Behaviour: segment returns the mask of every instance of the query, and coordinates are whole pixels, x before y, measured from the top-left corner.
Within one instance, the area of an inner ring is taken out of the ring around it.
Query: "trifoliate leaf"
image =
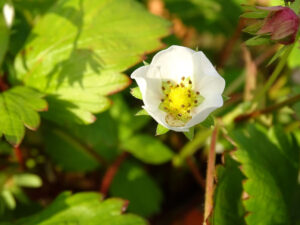
[[[142,100],[142,95],[140,90],[139,87],[134,87],[136,88],[132,88],[130,92],[132,96],[133,96],[138,99]]]
[[[151,51],[161,46],[159,38],[168,34],[168,22],[151,14],[139,3],[133,0],[58,0],[46,15],[37,22],[24,48],[16,58],[15,65],[18,79],[22,81],[28,86],[33,87],[48,95],[49,111],[42,116],[60,123],[68,121],[87,124],[95,121],[93,114],[101,112],[109,107],[111,103],[106,96],[122,90],[129,85],[130,79],[125,75],[121,73],[140,60],[143,53]]]
[[[151,178],[141,166],[140,164],[132,162],[124,162],[120,168],[114,179],[110,189],[112,196],[119,197],[129,200],[130,202],[128,209],[128,211],[147,217],[159,212],[161,207],[162,199],[162,193],[159,187],[155,181]]]
[[[28,129],[34,130],[38,127],[40,123],[40,119],[39,114],[35,111],[41,111],[47,109],[47,105],[46,101],[41,98],[44,96],[28,87],[15,87],[4,92],[0,93],[0,138],[3,134],[8,142],[15,146],[19,145],[24,135],[25,131],[24,124]]]
[[[48,225],[52,224],[92,225],[100,224],[103,225],[147,225],[147,222],[142,218],[132,214],[123,214],[127,204],[125,200],[114,198],[103,200],[103,196],[99,194],[89,192],[72,195],[68,192],[64,192],[55,199],[54,202],[42,211],[34,215],[19,221],[14,225]]]
[[[169,130],[169,129],[165,127],[160,124],[158,124],[156,130],[156,135],[162,135],[168,132]]]
[[[173,152],[165,145],[157,139],[147,135],[135,135],[131,137],[126,141],[122,143],[121,148],[129,152],[134,156],[142,161],[146,163],[153,164],[161,164],[166,162],[170,160],[173,156]]]
[[[298,181],[299,165],[299,153],[300,147],[293,136],[287,134],[281,129],[275,128],[268,133],[266,129],[259,126],[249,125],[246,129],[233,131],[233,137],[238,146],[238,150],[234,152],[234,156],[241,165],[241,170],[247,178],[242,187],[249,197],[243,203],[248,214],[245,219],[248,225],[254,225],[261,224],[265,225],[284,224],[296,224],[300,221],[295,219],[299,216],[300,189]]]

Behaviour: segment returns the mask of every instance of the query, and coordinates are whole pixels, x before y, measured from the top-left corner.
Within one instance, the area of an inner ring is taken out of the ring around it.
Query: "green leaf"
[[[144,109],[142,109],[138,111],[135,115],[138,116],[149,116],[148,112]]]
[[[47,109],[47,105],[46,101],[41,98],[44,96],[28,87],[15,87],[4,92],[0,93],[0,138],[3,134],[8,142],[15,146],[19,145],[24,136],[25,130],[24,125],[28,128],[34,131],[38,127],[40,123],[40,119],[39,114],[35,111],[39,111]]]
[[[132,88],[130,92],[132,96],[133,96],[138,99],[142,100],[142,94],[139,88],[140,87],[134,87],[136,88]]]
[[[63,127],[57,126],[56,124],[50,123],[43,129],[45,137],[46,151],[55,164],[57,164],[63,169],[69,171],[91,171],[97,169],[101,163],[98,155],[105,160],[109,162],[114,160],[122,150],[120,148],[123,142],[127,142],[127,139],[134,135],[139,130],[147,124],[150,118],[146,117],[138,117],[134,116],[135,109],[130,109],[120,94],[112,96],[113,104],[109,110],[97,116],[95,123],[88,125],[68,124]]]
[[[15,65],[18,79],[22,81],[27,85],[35,88],[49,95],[49,111],[44,116],[61,124],[68,121],[86,124],[95,121],[94,113],[98,113],[107,109],[112,104],[106,96],[122,90],[129,85],[130,79],[125,75],[121,73],[136,63],[141,60],[140,55],[158,48],[162,45],[158,39],[168,34],[168,22],[149,13],[142,5],[132,0],[58,0],[50,10],[35,26],[24,48],[16,59]]]
[[[184,134],[190,141],[193,140],[194,136],[194,127],[193,127],[191,128],[190,128],[188,132],[184,132]]]
[[[41,212],[22,220],[18,221],[15,225],[47,225],[54,224],[58,225],[62,224],[75,225],[94,225],[98,224],[105,225],[141,225],[145,225],[148,223],[142,218],[132,214],[123,214],[123,212],[126,208],[126,201],[120,199],[114,198],[104,200],[102,195],[95,193],[80,193],[72,195],[68,192],[64,192],[55,199],[54,202]]]
[[[250,125],[246,129],[233,131],[233,137],[238,146],[238,150],[234,152],[234,156],[241,165],[241,169],[247,179],[243,186],[245,192],[249,195],[249,199],[243,201],[244,205],[247,212],[250,212],[246,218],[247,225],[254,225],[261,224],[265,225],[284,224],[294,224],[298,221],[293,220],[299,213],[300,208],[299,203],[300,199],[296,197],[300,190],[298,182],[299,162],[299,153],[300,147],[293,136],[285,134],[283,130],[278,128],[274,128],[268,133],[266,129],[259,126]]]
[[[236,162],[226,153],[225,156],[225,166],[221,165],[217,167],[217,183],[216,188],[214,192],[214,207],[212,217],[211,215],[212,224],[219,225],[230,225],[237,224],[242,225],[246,224],[244,219],[245,213],[242,203],[242,194],[243,190],[242,185],[242,180],[245,178],[241,172],[238,167],[238,163]]]
[[[146,172],[141,166],[140,164],[131,162],[124,162],[116,175],[110,188],[111,195],[129,200],[130,204],[128,208],[128,211],[147,217],[148,217],[159,212],[161,207],[162,199],[162,193],[157,184]]]
[[[90,152],[88,146],[81,143],[77,138],[73,137],[68,133],[60,129],[47,127],[47,129],[44,133],[45,137],[45,143],[46,147],[45,150],[52,160],[64,170],[67,171],[91,171],[99,167],[99,163]]]
[[[200,125],[206,128],[212,128],[210,127],[214,126],[214,119],[212,115],[209,115],[204,121],[200,123]]]
[[[24,187],[37,188],[41,186],[42,185],[42,181],[37,175],[33,174],[17,174],[13,176],[14,183],[18,186]]]
[[[146,163],[153,164],[160,164],[164,163],[168,161],[172,158],[173,154],[173,153],[168,147],[158,140],[157,139],[147,135],[135,135],[130,138],[126,141],[122,143],[121,148],[131,153],[132,155]]]
[[[156,135],[162,135],[168,132],[169,130],[169,129],[165,127],[160,124],[158,124],[156,130]]]
[[[5,56],[5,54],[8,48],[9,40],[9,33],[10,33],[5,21],[4,16],[2,12],[3,12],[1,5],[0,8],[0,67],[1,67],[3,60]]]
[[[261,36],[255,36],[251,38],[246,41],[245,44],[249,46],[263,45],[272,43],[272,42],[269,37]]]

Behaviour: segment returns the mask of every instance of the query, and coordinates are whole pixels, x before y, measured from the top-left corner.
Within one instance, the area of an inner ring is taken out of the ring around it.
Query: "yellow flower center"
[[[178,127],[183,126],[192,118],[191,113],[192,109],[201,104],[204,99],[199,92],[195,92],[192,87],[192,81],[188,78],[182,77],[181,83],[177,84],[170,81],[166,81],[162,82],[162,88],[164,96],[160,105],[160,109],[168,113],[165,119],[167,123],[171,126]]]

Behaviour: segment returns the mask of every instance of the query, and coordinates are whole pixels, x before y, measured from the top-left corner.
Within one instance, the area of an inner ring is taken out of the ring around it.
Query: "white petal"
[[[195,90],[200,91],[201,95],[205,95],[211,93],[220,94],[224,91],[225,85],[225,81],[219,74],[211,63],[208,59],[204,54],[204,53],[200,51],[201,52],[196,52],[194,55],[195,75],[194,80],[195,78],[195,84],[194,86]]]
[[[181,77],[194,77],[194,69],[193,54],[196,52],[191,49],[185,47],[179,46],[174,45],[165,50],[161,51],[154,56],[152,61],[150,65],[148,76],[154,78],[166,80],[171,80],[179,84]]]
[[[177,132],[187,132],[189,129],[185,127],[172,127],[167,124],[165,120],[166,114],[166,113],[161,110],[157,109],[150,109],[146,106],[143,106],[143,107],[148,113],[156,122],[169,129],[169,130],[173,130]]]
[[[149,66],[144,66],[137,69],[131,74],[131,78],[136,80],[137,83],[142,94],[143,101],[145,106],[152,111],[158,109],[159,106],[163,95],[161,88],[161,81],[160,79],[148,78],[147,74],[149,70]]]
[[[221,95],[216,94],[213,94],[206,96],[204,101],[194,110],[194,115],[191,120],[184,126],[189,128],[194,126],[200,123],[206,119],[211,112],[220,107],[223,105],[223,99]]]
[[[5,20],[7,26],[10,27],[12,24],[14,16],[14,10],[13,6],[9,4],[5,4],[3,8],[3,12]]]

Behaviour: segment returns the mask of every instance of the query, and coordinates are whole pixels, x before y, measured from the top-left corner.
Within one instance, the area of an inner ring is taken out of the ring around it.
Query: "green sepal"
[[[157,135],[162,135],[168,132],[169,130],[169,129],[165,127],[160,124],[158,124],[156,130],[156,135],[159,136]]]
[[[246,45],[251,46],[261,45],[268,44],[272,43],[272,42],[269,37],[265,36],[257,36],[253,37],[249,39],[245,42]]]
[[[131,95],[136,98],[142,100],[142,94],[139,88],[140,87],[134,87],[136,88],[132,88],[130,91]]]
[[[204,121],[200,123],[200,125],[206,128],[211,128],[209,127],[214,126],[214,119],[212,115],[209,115]]]
[[[194,136],[194,127],[191,127],[188,132],[184,132],[184,134],[191,142],[193,140]]]
[[[138,111],[135,115],[136,116],[149,116],[148,112],[144,109],[142,109]]]
[[[250,25],[243,29],[243,32],[250,33],[248,34],[256,35],[258,31],[259,31],[263,24],[263,21],[259,21],[255,23],[251,25]]]
[[[241,17],[245,18],[258,19],[262,19],[267,17],[269,13],[269,11],[264,11],[260,10],[262,11],[248,12],[246,12],[241,15]]]
[[[225,102],[231,99],[231,97],[224,95],[222,95],[223,102]]]

